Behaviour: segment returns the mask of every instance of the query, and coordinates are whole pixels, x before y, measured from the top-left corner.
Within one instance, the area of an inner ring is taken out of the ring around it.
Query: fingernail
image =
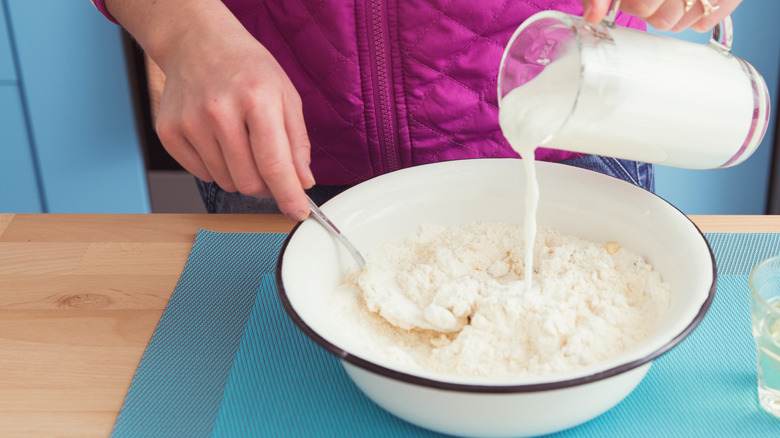
[[[310,188],[316,184],[316,182],[315,180],[312,172],[311,169],[307,168],[307,174],[308,182],[309,186],[306,188]]]
[[[287,216],[291,219],[297,221],[301,221],[305,220],[308,216],[309,214],[309,210],[296,210],[296,211],[288,213]]]
[[[584,2],[583,3],[583,17],[587,19],[592,9],[591,3],[590,1],[586,1]]]

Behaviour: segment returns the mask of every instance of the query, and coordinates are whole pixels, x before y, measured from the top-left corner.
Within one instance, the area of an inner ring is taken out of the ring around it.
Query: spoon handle
[[[320,209],[312,199],[307,196],[313,218],[321,224],[345,246],[349,251],[361,270],[365,267],[365,261],[363,257],[357,249],[340,231]]]

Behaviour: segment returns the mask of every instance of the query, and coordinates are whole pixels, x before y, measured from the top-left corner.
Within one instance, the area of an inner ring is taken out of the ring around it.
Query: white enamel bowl
[[[550,433],[578,425],[607,411],[628,395],[642,381],[653,360],[675,346],[698,325],[709,307],[715,291],[715,264],[710,247],[697,227],[682,213],[660,197],[621,180],[582,169],[551,163],[536,163],[540,189],[539,224],[593,241],[615,241],[645,257],[671,286],[671,309],[661,328],[643,343],[618,357],[580,371],[546,378],[504,379],[454,377],[409,370],[373,358],[352,341],[361,334],[342,331],[323,310],[327,293],[342,280],[346,268],[354,263],[348,252],[313,219],[308,219],[295,228],[282,249],[277,272],[278,291],[290,318],[314,341],[341,359],[349,376],[366,395],[388,411],[412,423],[443,433],[464,436],[528,436]],[[419,225],[432,223],[447,225],[479,221],[522,222],[524,207],[524,173],[520,159],[484,159],[438,163],[397,171],[357,185],[324,204],[322,209],[365,254],[384,242],[415,233]]]

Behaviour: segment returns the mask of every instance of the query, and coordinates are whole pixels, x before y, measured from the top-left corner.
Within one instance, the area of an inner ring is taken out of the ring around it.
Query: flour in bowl
[[[363,272],[351,271],[342,285],[333,292],[331,302],[334,321],[355,332],[363,349],[394,363],[423,370],[469,376],[535,376],[573,370],[597,363],[617,355],[642,341],[662,323],[669,307],[670,291],[657,272],[637,254],[612,243],[598,244],[539,226],[533,251],[533,287],[525,288],[524,238],[522,226],[502,223],[473,223],[447,227],[427,225],[401,242],[387,244],[367,255],[367,264]],[[404,306],[386,298],[388,287],[404,295]],[[421,318],[420,325],[408,322]],[[411,318],[405,311],[418,312]]]

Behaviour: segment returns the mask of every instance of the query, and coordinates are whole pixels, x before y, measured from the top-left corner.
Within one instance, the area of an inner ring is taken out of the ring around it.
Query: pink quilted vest
[[[222,0],[240,21],[276,58],[294,83],[303,101],[303,110],[312,146],[312,169],[317,183],[325,185],[349,185],[401,168],[440,161],[484,157],[517,157],[504,138],[498,125],[497,90],[497,72],[505,45],[520,23],[536,12],[553,8],[578,15],[582,13],[581,0]],[[556,161],[579,156],[568,152],[538,148],[537,160]],[[644,22],[634,17],[620,14],[617,24],[644,29]],[[105,12],[101,1],[95,3]]]

